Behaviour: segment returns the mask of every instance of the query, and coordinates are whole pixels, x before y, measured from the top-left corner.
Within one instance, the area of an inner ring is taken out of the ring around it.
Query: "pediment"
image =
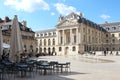
[[[73,25],[77,24],[77,20],[65,20],[57,24],[57,27],[61,27]]]

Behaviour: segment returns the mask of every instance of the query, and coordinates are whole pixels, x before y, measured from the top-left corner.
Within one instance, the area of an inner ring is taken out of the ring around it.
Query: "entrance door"
[[[67,46],[65,49],[65,55],[67,55],[69,51],[69,48]]]

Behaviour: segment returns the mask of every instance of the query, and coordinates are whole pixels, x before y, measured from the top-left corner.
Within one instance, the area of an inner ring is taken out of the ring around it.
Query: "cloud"
[[[68,6],[62,3],[58,3],[54,4],[55,7],[59,14],[60,13],[62,15],[67,15],[72,12],[79,13],[77,14],[81,13],[77,11],[75,7],[71,6]]]
[[[22,10],[20,11],[32,12],[39,9],[48,10],[50,9],[49,5],[43,0],[5,0],[4,3],[4,5],[9,6],[19,11]]]
[[[108,15],[102,14],[100,17],[104,19],[107,19],[111,17]]]
[[[53,12],[51,12],[51,15],[54,16],[56,14]]]

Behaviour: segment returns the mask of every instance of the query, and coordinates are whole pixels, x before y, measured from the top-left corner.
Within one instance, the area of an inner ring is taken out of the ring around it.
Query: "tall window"
[[[84,37],[83,40],[84,43],[85,41],[85,35],[82,37]]]
[[[62,49],[63,48],[59,47],[59,51],[62,51]]]
[[[61,35],[61,45],[63,42],[63,37]]]
[[[119,32],[119,36],[120,38],[120,34]]]
[[[46,48],[44,48],[44,52],[46,53]]]
[[[83,32],[85,32],[85,28],[83,28]]]
[[[106,37],[108,37],[108,34],[106,34]]]
[[[42,49],[41,46],[39,51],[41,54],[42,50]]]
[[[72,49],[74,50],[71,51],[76,51],[75,45]]]
[[[42,46],[42,40],[40,40],[40,46]]]
[[[91,43],[91,40],[89,35],[89,43]]]
[[[46,39],[44,39],[44,46],[46,46]]]
[[[76,35],[74,35],[74,43],[76,43]]]
[[[114,37],[114,34],[112,34],[112,37]]]
[[[112,39],[112,43],[115,43],[115,39]]]
[[[55,39],[53,39],[53,45],[55,45]]]
[[[48,45],[50,45],[51,41],[50,43],[50,39],[48,39]]]
[[[52,51],[55,52],[55,48],[53,46]]]
[[[119,38],[119,42],[120,44],[120,40]]]
[[[108,43],[108,40],[106,40],[106,43]]]
[[[92,41],[94,44],[94,37],[92,37]]]
[[[68,36],[68,43],[70,43],[70,36]]]

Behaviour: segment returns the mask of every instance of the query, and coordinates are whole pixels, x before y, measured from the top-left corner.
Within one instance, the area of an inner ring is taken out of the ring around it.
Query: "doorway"
[[[66,56],[69,52],[69,47],[66,47],[65,50],[65,54]]]

